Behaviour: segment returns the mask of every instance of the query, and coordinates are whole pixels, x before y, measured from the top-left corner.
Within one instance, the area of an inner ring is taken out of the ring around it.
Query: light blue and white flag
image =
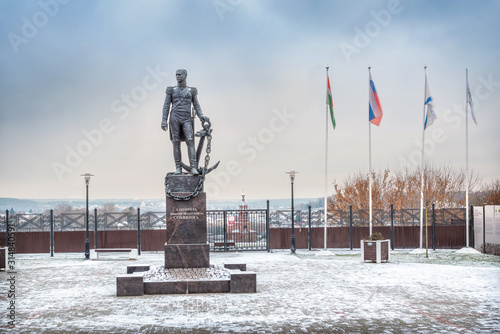
[[[434,111],[433,99],[431,96],[427,80],[427,75],[425,75],[425,115],[424,130],[428,127],[433,124],[434,120],[438,118],[437,117]]]

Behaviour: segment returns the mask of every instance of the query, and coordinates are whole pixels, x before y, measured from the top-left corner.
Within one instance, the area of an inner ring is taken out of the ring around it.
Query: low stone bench
[[[230,293],[256,293],[257,291],[256,273],[254,272],[242,271],[238,269],[230,269],[231,273],[230,272],[231,277],[230,282]]]
[[[229,263],[224,263],[224,268],[229,269],[236,269],[242,271],[246,271],[246,264],[233,263],[227,264]]]
[[[117,296],[141,296],[144,294],[143,279],[143,275],[139,273],[135,274],[131,274],[118,276],[116,279],[117,285]]]
[[[238,263],[224,263],[224,267],[230,270],[230,293],[256,293],[257,291],[256,272],[246,272],[246,264]]]
[[[150,270],[150,264],[138,264],[136,265],[131,265],[127,266],[127,274],[131,274],[137,272],[145,272]]]
[[[129,253],[129,259],[132,260],[136,260],[138,256],[138,250],[133,248],[99,248],[97,249],[91,249],[90,252],[90,258],[93,260],[98,260],[99,258],[99,253],[113,253],[124,252]]]

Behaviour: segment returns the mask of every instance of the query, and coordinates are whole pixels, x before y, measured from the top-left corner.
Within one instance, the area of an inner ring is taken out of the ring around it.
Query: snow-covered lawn
[[[12,333],[271,333],[489,333],[500,332],[500,257],[479,254],[463,254],[447,250],[429,251],[429,259],[423,254],[411,254],[409,250],[398,250],[391,252],[391,263],[361,263],[359,249],[354,251],[331,249],[334,256],[316,256],[317,251],[298,250],[295,256],[288,251],[229,253],[211,253],[211,264],[236,263],[247,263],[247,270],[257,272],[257,294],[243,294],[151,295],[140,297],[116,297],[116,276],[125,274],[127,265],[143,263],[161,267],[164,260],[163,253],[143,253],[137,261],[107,257],[100,261],[83,261],[83,254],[57,254],[51,259],[48,254],[20,254],[16,256],[16,325]],[[7,331],[7,308],[8,273],[1,271],[0,332]]]

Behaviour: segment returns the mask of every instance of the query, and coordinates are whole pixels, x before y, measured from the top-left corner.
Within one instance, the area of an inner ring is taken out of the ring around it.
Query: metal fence
[[[211,251],[250,250],[268,250],[269,236],[268,209],[250,210],[209,210],[206,215],[207,227],[207,240]],[[165,244],[160,239],[166,236],[166,212],[151,212],[141,213],[138,209],[135,214],[131,212],[118,212],[98,214],[97,209],[89,213],[89,231],[93,236],[91,242],[95,245],[100,239],[99,244],[114,242],[126,242],[111,233],[117,231],[126,233],[137,231],[139,237],[142,229],[143,233],[156,230],[163,230],[155,235],[155,244]],[[63,213],[58,215],[28,214],[17,214],[9,216],[9,226],[17,233],[33,234],[46,233],[52,230],[57,233],[83,233],[86,229],[86,214],[81,212],[75,213]],[[0,227],[6,232],[6,216],[0,216]],[[54,241],[52,232],[50,232],[52,246]],[[69,249],[66,245],[60,248]],[[152,237],[151,233],[147,234]]]
[[[420,209],[382,210],[372,210],[372,226],[391,226],[391,222],[394,226],[415,226],[420,225]],[[356,227],[369,226],[369,210],[360,210],[352,211],[352,214],[348,211],[333,210],[328,212],[327,227],[349,227],[352,219],[352,225]],[[452,208],[448,209],[429,209],[427,213],[429,224],[432,219],[433,211],[435,216],[435,224],[440,226],[445,225],[465,225],[465,217],[466,213],[465,208]],[[291,228],[291,210],[279,210],[270,213],[270,228]],[[299,228],[308,226],[308,210],[294,210],[294,225]],[[311,227],[324,227],[324,210],[320,209],[311,211]],[[425,210],[424,212],[424,222],[425,224]]]
[[[97,230],[101,231],[114,230],[136,230],[138,221],[137,217],[137,213],[127,212],[114,212],[97,214],[95,210],[89,213],[89,230],[95,230],[97,221]],[[14,226],[17,232],[37,232],[50,231],[50,214],[28,213],[20,213],[9,216],[10,224]],[[86,229],[86,214],[81,211],[76,213],[63,213],[53,216],[54,231],[80,231]],[[166,229],[166,212],[147,212],[140,214],[141,229],[151,230],[158,229]],[[0,215],[0,224],[5,227],[5,215]]]
[[[267,219],[267,210],[263,209],[259,210],[223,210],[207,211],[207,233],[211,251],[244,250],[264,250],[268,249],[268,233],[269,227]]]
[[[240,229],[249,235],[257,234],[260,240],[265,232],[265,209],[249,210],[207,210],[207,222],[208,234],[213,236],[212,240],[219,239],[224,228],[223,221],[226,225],[226,230],[232,231],[234,222],[245,221],[244,215],[248,216],[249,222],[246,229],[242,229],[240,225],[235,229]],[[89,213],[89,229],[94,230],[97,221],[97,230],[101,231],[112,230],[136,230],[138,221],[137,212],[128,211],[124,212],[98,213],[96,209]],[[404,209],[400,210],[372,210],[372,222],[373,226],[403,226],[416,226],[420,224],[420,209]],[[18,213],[10,216],[10,221],[18,232],[31,232],[50,231],[50,215],[38,213]],[[328,213],[327,227],[342,227],[353,226],[369,226],[369,210],[364,210],[350,211],[335,210]],[[430,223],[433,213],[436,225],[465,225],[465,208],[431,209],[427,213],[427,218]],[[80,212],[54,215],[54,231],[76,231],[85,230],[85,212]],[[149,211],[141,214],[139,210],[141,229],[145,230],[166,229],[166,213]],[[291,228],[291,210],[278,210],[269,212],[269,228]],[[294,210],[294,225],[299,228],[309,226],[309,210]],[[311,211],[311,227],[324,227],[324,210],[320,209]],[[5,215],[0,215],[0,226],[5,226]],[[225,212],[226,218],[221,217]],[[247,237],[253,240],[255,237]]]
[[[211,251],[258,250],[268,250],[272,248],[288,248],[291,235],[291,210],[270,211],[266,209],[244,209],[242,210],[207,210],[207,240]],[[89,213],[90,245],[108,248],[141,246],[146,250],[155,251],[162,250],[166,241],[166,212],[144,212],[132,210],[126,212],[104,213],[98,214],[96,209]],[[16,233],[20,252],[45,252],[49,248],[58,252],[69,252],[80,251],[81,238],[85,238],[86,214],[82,212],[53,215],[34,213],[9,215],[9,225]],[[393,238],[395,247],[415,247],[418,243],[420,216],[420,209],[405,209],[403,210],[374,210],[372,220],[375,231],[384,231]],[[430,210],[427,214],[429,232],[436,240],[438,247],[451,248],[464,245],[465,240],[465,208]],[[358,210],[346,212],[338,211],[330,212],[328,216],[328,246],[333,247],[346,247],[364,236],[368,233],[369,210]],[[307,247],[308,242],[313,248],[324,244],[323,221],[324,217],[323,210],[298,210],[294,212],[295,233],[298,247]],[[5,215],[0,215],[0,229],[5,232],[7,211]],[[6,244],[7,233],[0,233],[0,244]],[[308,233],[309,221],[312,228]],[[51,222],[53,229],[51,234]]]

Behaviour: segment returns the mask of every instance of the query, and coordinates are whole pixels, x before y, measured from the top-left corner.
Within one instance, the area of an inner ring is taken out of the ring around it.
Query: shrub
[[[487,254],[498,255],[496,256],[500,255],[500,245],[496,244],[488,243],[486,243],[484,249],[485,247],[485,253]],[[483,248],[483,246],[481,246],[481,251]]]
[[[378,232],[374,232],[376,233],[372,233],[370,236],[366,236],[362,239],[365,240],[369,240],[373,241],[380,240],[385,240],[385,239],[382,234],[383,233]]]

